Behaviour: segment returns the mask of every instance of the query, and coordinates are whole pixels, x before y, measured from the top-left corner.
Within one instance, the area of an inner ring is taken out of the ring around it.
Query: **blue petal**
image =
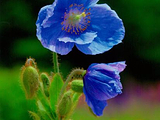
[[[47,15],[47,10],[52,8],[52,5],[48,5],[43,7],[42,7],[39,12],[37,22],[36,20],[37,31],[37,35],[38,39],[41,39],[41,32],[42,24]]]
[[[91,64],[87,70],[88,71],[93,71],[89,74],[91,75],[92,73],[94,77],[94,74],[97,75],[95,74],[100,74],[101,73],[105,75],[106,76],[116,79],[120,79],[118,70],[111,66],[107,64],[102,63],[100,64]],[[94,73],[95,72],[97,71],[97,73]]]
[[[101,5],[96,4],[95,6],[91,7],[91,12],[90,10],[91,16],[91,22],[90,27],[86,28],[88,29],[92,29],[90,30],[98,32],[97,34],[97,38],[95,38],[93,42],[89,44],[84,45],[80,45],[76,44],[77,48],[81,51],[86,54],[90,54],[94,55],[97,54],[102,53],[111,49],[113,46],[118,44],[121,43],[121,42],[124,37],[125,31],[122,20],[119,18],[115,11],[111,10],[109,6],[106,4],[99,4]]]
[[[63,31],[61,29],[61,24],[57,24],[55,23],[53,24],[49,27],[43,28],[43,26],[38,26],[37,24],[37,36],[38,38],[41,42],[44,47],[54,52],[58,53],[62,55],[65,55],[69,53],[72,49],[74,45],[74,43],[66,42],[68,43],[66,43],[59,41],[58,41],[57,37],[58,39],[59,35],[61,35]]]
[[[125,69],[126,66],[125,61],[123,61],[119,62],[109,63],[108,65],[115,69],[120,73],[121,72]]]
[[[90,96],[85,89],[84,87],[83,90],[83,91],[85,95],[86,99],[86,101],[88,105],[92,110],[95,115],[100,116],[103,114],[103,111],[106,106],[107,106],[107,102],[105,100],[103,101],[97,100]]]
[[[50,50],[60,54],[62,55],[66,55],[67,54],[71,51],[74,46],[74,44],[72,43],[68,43],[70,42],[66,43],[57,41],[56,45],[54,44],[53,43],[53,48],[52,50],[52,45],[49,46],[51,47]],[[55,45],[55,49],[54,51],[54,47]]]
[[[65,35],[60,35],[63,37],[59,37],[58,40],[61,41],[66,42],[64,43],[69,42],[73,42],[77,44],[86,44],[90,43],[94,40],[95,36],[96,38],[97,36],[96,32],[86,32],[82,33],[80,36],[76,36],[69,34],[65,33]]]
[[[103,63],[99,64],[93,63],[95,64],[91,64],[87,70],[90,71],[92,70],[97,71],[100,73],[100,72],[107,76],[111,77],[115,79],[120,79],[120,77],[119,73],[123,71],[124,70],[126,66],[125,61],[120,61],[122,62],[117,62],[106,64]]]
[[[74,44],[69,42],[65,43],[60,41],[59,42],[57,38],[62,34],[64,34],[62,30],[61,29],[61,20],[64,20],[60,17],[62,16],[59,11],[59,13],[54,11],[55,3],[55,1],[52,5],[48,5],[42,8],[41,9],[39,13],[38,18],[36,23],[37,29],[37,36],[38,38],[41,42],[44,47],[54,52],[58,53],[62,55],[65,55],[69,53],[72,49],[74,45]]]
[[[37,20],[36,24],[42,24],[43,20],[45,19],[47,14],[47,10],[52,8],[52,5],[47,5],[43,7],[42,7],[39,12],[38,16],[38,20]]]
[[[116,96],[117,96],[117,95],[122,93],[121,89],[121,85],[120,87],[116,79],[112,78],[114,79],[109,79],[108,81],[108,77],[104,76],[98,76],[100,75],[94,76],[86,75],[84,78],[84,83],[86,87],[87,85],[86,90],[87,92],[88,90],[88,94],[90,94],[94,99],[101,100],[107,100]]]
[[[117,78],[117,74],[114,73],[116,72],[108,72],[104,70],[100,70],[98,71],[94,70],[91,72],[86,74],[86,77],[92,79],[93,78],[94,79],[95,78],[102,82],[107,83],[112,80],[116,80]]]
[[[51,36],[55,31],[51,29],[56,29],[56,27],[59,27],[60,28],[59,31],[60,33],[61,29],[60,31],[61,28],[60,23],[60,16],[56,16],[58,15],[58,13],[54,13],[54,6],[56,5],[52,4],[54,5],[50,5],[44,6],[44,7],[40,9],[40,11],[38,15],[38,18],[36,22],[37,30],[37,36],[40,41],[42,39],[49,40],[49,37],[53,37]],[[58,23],[60,24],[57,24]]]
[[[72,49],[74,45],[74,43],[67,42],[67,43],[62,42],[57,39],[57,38],[62,32],[59,25],[56,25],[52,26],[48,28],[42,28],[41,31],[41,38],[40,40],[43,46],[48,49],[54,52],[58,53],[62,55],[65,55],[69,53]]]
[[[40,9],[40,11],[38,15],[38,19],[36,23],[36,25],[38,25],[44,28],[49,27],[53,24],[57,24],[58,23],[60,24],[63,20],[62,16],[64,16],[64,12],[54,10],[56,6],[56,2],[55,1],[52,5],[48,5]]]
[[[79,4],[77,5],[83,4],[84,7],[87,8],[95,5],[99,0],[56,0],[57,5],[56,9],[63,11],[63,9],[64,8],[68,8],[71,4]],[[63,6],[63,8],[61,7]]]

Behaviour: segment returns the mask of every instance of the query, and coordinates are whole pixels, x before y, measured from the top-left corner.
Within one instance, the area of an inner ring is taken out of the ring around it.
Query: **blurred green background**
[[[84,96],[82,97],[73,117],[74,120],[97,120],[95,119],[104,120],[159,120],[160,118],[160,67],[160,7],[160,1],[158,0],[100,0],[99,3],[106,3],[114,9],[123,21],[126,30],[126,34],[123,43],[113,47],[110,51],[95,56],[85,55],[76,49],[76,46],[67,56],[59,56],[60,66],[64,79],[73,67],[82,67],[85,69],[92,63],[105,63],[126,60],[127,62],[127,68],[121,75],[121,80],[124,86],[123,93],[114,99],[109,100],[103,116],[98,118],[91,115],[84,100]],[[27,101],[20,85],[20,70],[26,59],[30,56],[36,59],[36,61],[41,72],[45,71],[49,73],[52,71],[52,57],[51,52],[43,47],[36,37],[36,28],[35,24],[40,8],[53,2],[52,0],[40,0],[36,1],[30,0],[1,0],[0,3],[0,120],[27,120],[31,119],[27,111],[30,110],[35,111],[36,107],[31,104],[35,101]]]

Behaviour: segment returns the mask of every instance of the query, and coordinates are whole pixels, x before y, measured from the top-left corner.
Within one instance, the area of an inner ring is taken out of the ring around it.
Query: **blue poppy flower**
[[[102,63],[101,64],[97,64],[95,63],[90,65],[89,68],[88,68],[83,80],[84,84],[83,91],[85,95],[87,104],[92,110],[95,115],[100,116],[103,114],[103,111],[107,104],[107,102],[106,100],[110,99],[122,93],[121,88],[122,90],[122,85],[120,81],[120,77],[119,74],[121,72],[125,69],[126,65],[124,61],[122,62],[118,62],[106,64]]]
[[[110,8],[107,4],[95,4],[100,0],[55,0],[53,4],[42,7],[40,10],[36,24],[37,28],[37,36],[38,38],[41,42],[44,47],[54,52],[58,53],[62,55],[65,55],[69,53],[75,45],[82,53],[93,55],[102,53],[109,50],[110,49],[115,45],[116,45],[121,42],[124,37],[125,32],[122,20],[119,18],[115,11]]]

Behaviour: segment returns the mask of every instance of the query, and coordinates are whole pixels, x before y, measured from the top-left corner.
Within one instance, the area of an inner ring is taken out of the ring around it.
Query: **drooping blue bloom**
[[[118,62],[106,64],[102,63],[101,64],[97,64],[95,63],[90,65],[89,68],[88,68],[83,80],[84,84],[83,91],[85,95],[87,104],[92,110],[95,115],[100,116],[103,114],[103,111],[107,104],[107,102],[106,100],[110,99],[122,93],[121,88],[122,90],[122,83],[121,85],[119,73],[123,71],[125,69],[126,65],[124,61],[121,62]]]
[[[38,18],[36,23],[37,29],[37,36],[38,38],[41,42],[44,47],[54,52],[64,55],[68,54],[72,49],[74,45],[82,52],[86,54],[90,54],[93,55],[102,53],[109,50],[110,49],[115,45],[116,45],[121,42],[124,36],[125,32],[122,20],[119,18],[115,11],[110,8],[107,4],[98,4],[96,3],[100,0],[55,0],[53,4],[42,7],[38,15]]]

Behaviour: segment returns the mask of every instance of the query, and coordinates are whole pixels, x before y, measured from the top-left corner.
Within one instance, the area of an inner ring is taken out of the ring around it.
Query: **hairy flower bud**
[[[26,98],[30,99],[34,97],[38,89],[39,85],[39,76],[38,72],[36,68],[32,66],[32,63],[31,65],[27,64],[24,65],[26,66],[23,66],[21,75],[22,75],[21,77],[22,83],[26,96]],[[26,63],[28,63],[28,60],[29,62],[31,58],[30,58],[28,59],[27,59]],[[31,61],[34,62],[34,61],[35,60]]]
[[[50,84],[50,80],[47,74],[45,73],[41,73],[40,77],[43,83],[44,92],[47,97],[49,97],[49,90]]]
[[[71,89],[76,92],[81,93],[83,93],[83,81],[81,80],[73,80],[71,84]]]
[[[67,116],[67,114],[71,111],[72,105],[72,101],[71,97],[72,93],[69,91],[70,92],[66,92],[63,96],[58,105],[57,109],[57,113],[58,113],[60,118],[65,118],[63,117]]]

